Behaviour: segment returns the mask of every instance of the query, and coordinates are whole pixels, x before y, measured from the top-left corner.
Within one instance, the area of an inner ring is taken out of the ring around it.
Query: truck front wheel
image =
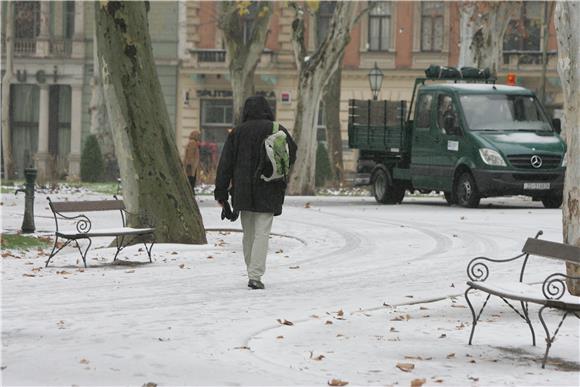
[[[473,176],[468,172],[463,172],[460,176],[456,183],[455,188],[455,196],[458,205],[465,207],[472,208],[478,207],[480,200],[480,195],[474,180]]]
[[[405,188],[399,184],[393,183],[390,175],[388,171],[383,169],[379,169],[373,174],[372,187],[372,191],[376,201],[385,204],[392,204],[401,203],[405,194]]]

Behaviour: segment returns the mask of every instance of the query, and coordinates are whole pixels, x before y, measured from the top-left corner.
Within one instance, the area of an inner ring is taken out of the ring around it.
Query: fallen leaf
[[[424,359],[420,356],[406,355],[405,354],[405,359],[414,360],[422,360]]]
[[[237,349],[250,350],[250,347],[246,346],[241,346],[239,347],[234,347],[234,349]]]
[[[479,378],[473,377],[470,376],[470,377],[467,378],[473,381],[479,381]]]
[[[282,335],[275,337],[278,339],[282,339],[285,337]]]
[[[383,306],[387,307],[391,307],[391,305],[386,303],[387,302],[383,302]]]
[[[447,337],[446,334],[442,334],[438,337],[441,338],[446,338]]]
[[[40,272],[42,269],[42,267],[35,267],[37,268],[32,268],[31,271],[34,272]]]
[[[301,267],[299,266],[290,266],[289,269],[298,269]]]
[[[284,252],[282,249],[280,249],[275,252],[276,254],[280,254]]]
[[[37,275],[31,274],[26,273],[24,274],[23,275],[23,276],[28,277],[34,277]]]
[[[414,296],[412,295],[407,295],[404,297],[409,298],[414,298]]]
[[[309,202],[308,202],[304,204],[304,208],[311,208],[311,206]]]
[[[183,263],[179,265],[179,268],[183,269],[185,267],[185,263],[184,265]]]
[[[420,379],[413,379],[411,382],[411,387],[420,387],[424,384],[426,383],[426,379],[424,378]]]
[[[411,372],[415,367],[415,365],[411,363],[397,363],[396,367],[403,371],[404,372]]]
[[[337,334],[336,337],[344,337],[344,335],[342,334]]]
[[[173,251],[172,253],[171,251],[171,255],[175,255],[179,254],[175,251]]]
[[[282,325],[293,326],[294,324],[294,323],[288,320],[284,319],[277,319],[276,321]]]
[[[331,325],[334,323],[332,321],[328,320],[326,322],[325,320],[325,325]]]
[[[312,315],[309,317],[318,319],[320,317],[317,315]]]
[[[472,359],[468,362],[470,363],[474,363],[472,364],[476,363],[476,360]]]
[[[127,270],[126,273],[133,273],[136,271],[134,270]]]
[[[421,306],[420,309],[421,310],[428,310],[429,308]]]
[[[455,353],[451,353],[447,355],[447,359],[449,359],[455,357]]]
[[[333,379],[327,382],[329,383],[326,383],[330,386],[345,386],[349,384],[349,382],[343,381],[339,379]]]
[[[433,381],[436,383],[443,383],[444,380],[442,379],[437,379]]]
[[[390,332],[399,332],[395,327],[391,327],[390,330]]]
[[[211,255],[206,258],[208,259],[213,259],[215,258]]]
[[[312,357],[312,360],[319,361],[320,361],[326,357],[323,355],[318,355],[320,356]]]
[[[342,309],[338,311],[337,314],[339,317],[343,317],[344,313]]]
[[[89,364],[89,361],[87,359],[83,358],[80,360],[80,364]]]
[[[466,306],[464,305],[452,304],[451,307],[458,308],[466,308]]]
[[[141,387],[157,387],[157,384],[153,382],[149,382],[142,385],[144,386]]]
[[[72,274],[64,270],[62,271],[56,271],[56,274],[61,275],[68,275]]]

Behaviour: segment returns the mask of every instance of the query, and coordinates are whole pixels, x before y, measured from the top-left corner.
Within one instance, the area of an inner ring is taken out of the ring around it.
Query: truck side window
[[[444,133],[448,133],[445,129],[445,120],[453,119],[456,126],[457,124],[458,116],[453,103],[452,97],[448,95],[438,95],[437,114],[437,121],[439,129]]]
[[[432,100],[433,94],[422,94],[419,98],[417,104],[415,127],[420,128],[430,128],[430,116],[431,112]]]

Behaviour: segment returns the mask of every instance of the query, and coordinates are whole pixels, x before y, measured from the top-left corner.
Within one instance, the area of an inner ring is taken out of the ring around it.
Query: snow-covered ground
[[[571,317],[565,322],[551,352],[550,361],[544,370],[539,366],[546,346],[535,306],[530,307],[538,344],[533,348],[528,326],[501,301],[491,300],[475,333],[474,346],[467,345],[472,318],[463,296],[468,259],[481,255],[505,258],[518,254],[526,238],[543,229],[545,239],[561,241],[561,211],[545,209],[539,204],[517,198],[484,200],[480,209],[449,208],[440,197],[406,198],[404,205],[380,206],[370,197],[289,197],[282,216],[275,218],[264,291],[249,291],[242,257],[240,223],[220,222],[219,211],[210,196],[199,196],[199,201],[210,243],[203,246],[155,245],[153,264],[148,264],[145,253],[136,247],[125,250],[121,265],[112,265],[113,249],[103,248],[111,239],[97,238],[89,255],[89,269],[84,269],[76,251],[66,248],[46,269],[43,264],[50,250],[2,253],[2,385],[141,385],[150,382],[162,385],[325,385],[334,379],[356,385],[408,385],[417,378],[431,385],[580,385],[579,320]],[[14,232],[20,227],[24,197],[2,194],[2,232]],[[55,228],[44,194],[36,196],[36,223],[38,234],[49,235]],[[528,281],[541,281],[547,273],[564,269],[558,262],[535,259],[530,263]],[[53,194],[53,200],[88,200],[106,197],[84,191]],[[117,226],[118,219],[106,213],[97,213],[95,228]],[[508,266],[495,271],[497,277],[516,280],[520,267]],[[556,313],[548,316],[552,327],[559,321]],[[483,299],[479,294],[475,301],[480,306]]]

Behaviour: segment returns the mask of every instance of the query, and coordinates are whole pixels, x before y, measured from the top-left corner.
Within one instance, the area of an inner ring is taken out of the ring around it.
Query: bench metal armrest
[[[546,277],[542,285],[542,291],[545,298],[551,300],[558,300],[563,297],[567,290],[566,280],[580,280],[580,277],[576,276],[570,276],[566,274],[560,273],[554,273]]]
[[[75,223],[75,228],[79,234],[83,234],[87,233],[91,230],[92,224],[89,218],[85,215],[81,214],[74,216],[67,216],[57,211],[52,208],[52,202],[49,196],[47,199],[49,202],[49,207],[50,207],[54,217],[56,228],[56,232],[59,233],[59,224],[58,220],[61,219],[68,220],[72,221],[77,220]]]
[[[499,263],[504,263],[514,261],[527,255],[528,254],[523,253],[514,257],[505,259],[494,259],[486,257],[478,257],[474,258],[468,263],[467,268],[467,274],[470,280],[483,282],[488,278],[489,274],[489,268],[486,262]],[[522,273],[525,266],[525,260],[522,269]]]

